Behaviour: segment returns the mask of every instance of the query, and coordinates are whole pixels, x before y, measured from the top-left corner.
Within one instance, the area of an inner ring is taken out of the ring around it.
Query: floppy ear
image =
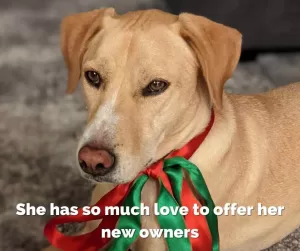
[[[101,30],[102,26],[102,21],[104,16],[111,16],[115,15],[115,10],[112,8],[102,8],[104,9],[99,9],[88,12],[79,13],[68,16],[63,19],[61,25],[61,48],[62,52],[68,71],[68,82],[67,93],[72,93],[76,88],[80,78],[81,72],[81,66],[82,58],[86,49],[88,43],[93,36]]]
[[[232,28],[219,24],[201,16],[185,13],[179,14],[180,30],[181,36],[186,40],[193,50],[196,56],[204,78],[206,82],[211,100],[216,109],[222,109],[222,100],[224,84],[230,78],[238,63],[240,57],[241,49],[242,35],[236,30]]]

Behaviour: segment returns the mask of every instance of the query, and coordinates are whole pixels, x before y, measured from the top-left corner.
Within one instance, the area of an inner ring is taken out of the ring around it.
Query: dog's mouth
[[[86,172],[85,169],[90,167],[88,167],[85,163],[78,162],[80,163],[81,171],[81,175],[86,179],[92,182],[100,183],[102,182],[106,182],[118,184],[122,184],[130,182],[136,178],[140,172],[141,172],[150,166],[155,162],[155,159],[151,158],[146,161],[145,164],[139,167],[143,167],[138,171],[129,170],[125,172],[118,169],[123,165],[119,163],[119,162],[115,156],[113,160],[114,165],[112,167],[108,168],[107,168],[102,165],[96,166],[97,170],[93,173]]]
[[[148,160],[144,166],[144,170],[146,168],[153,163],[153,158],[152,158]]]
[[[120,183],[117,178],[116,178],[112,175],[108,174],[110,173],[99,175],[93,175],[82,172],[81,173],[82,177],[85,179],[94,183],[94,182],[99,183],[105,182],[112,183]]]

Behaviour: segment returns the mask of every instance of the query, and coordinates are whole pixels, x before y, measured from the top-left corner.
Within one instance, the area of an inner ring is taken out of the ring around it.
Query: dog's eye
[[[167,89],[169,85],[169,83],[165,80],[156,79],[156,80],[151,81],[146,88],[144,88],[142,92],[143,96],[147,96],[160,94],[161,93]]]
[[[85,77],[89,84],[97,88],[99,88],[102,81],[100,74],[95,71],[86,71],[84,75],[85,75]]]

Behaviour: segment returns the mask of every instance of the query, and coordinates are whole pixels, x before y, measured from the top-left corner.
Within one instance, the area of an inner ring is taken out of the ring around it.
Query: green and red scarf
[[[185,206],[189,209],[189,213],[184,216],[179,214],[175,215],[171,214],[166,216],[162,215],[156,215],[160,228],[165,229],[197,229],[199,234],[199,238],[191,238],[191,236],[184,238],[166,238],[166,243],[169,251],[175,251],[179,250],[190,251],[219,251],[219,244],[218,223],[217,216],[212,212],[215,206],[203,177],[198,168],[188,160],[202,143],[205,139],[211,128],[214,122],[214,113],[212,112],[211,118],[209,124],[205,130],[180,149],[172,152],[165,158],[153,164],[140,173],[135,180],[129,183],[118,185],[104,196],[94,205],[101,209],[100,215],[83,215],[83,209],[79,209],[77,215],[63,216],[59,216],[50,220],[45,227],[44,234],[52,245],[60,250],[69,251],[96,251],[108,245],[108,251],[125,251],[129,249],[131,245],[139,236],[139,231],[141,228],[141,216],[129,215],[104,215],[106,206],[140,206],[141,200],[141,192],[145,184],[149,178],[156,179],[160,186],[160,192],[157,201],[158,208],[165,206],[174,207]],[[57,230],[57,225],[74,222],[85,222],[93,220],[102,220],[98,227],[92,232],[77,236],[66,236]],[[126,238],[122,236],[116,239],[105,238],[101,236],[102,229],[135,229],[135,235],[131,238]],[[205,216],[193,214],[193,208],[194,204],[198,204],[198,208],[205,206],[209,208],[209,214]],[[197,194],[192,191],[184,175],[184,171],[188,174],[189,178],[193,185]]]

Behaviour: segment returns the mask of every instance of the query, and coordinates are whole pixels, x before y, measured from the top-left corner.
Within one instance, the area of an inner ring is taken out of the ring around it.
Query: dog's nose
[[[88,145],[82,147],[79,152],[78,155],[78,159],[80,166],[84,172],[90,174],[94,176],[102,176],[106,174],[111,171],[115,161],[115,156],[111,153],[106,150],[99,149]]]

